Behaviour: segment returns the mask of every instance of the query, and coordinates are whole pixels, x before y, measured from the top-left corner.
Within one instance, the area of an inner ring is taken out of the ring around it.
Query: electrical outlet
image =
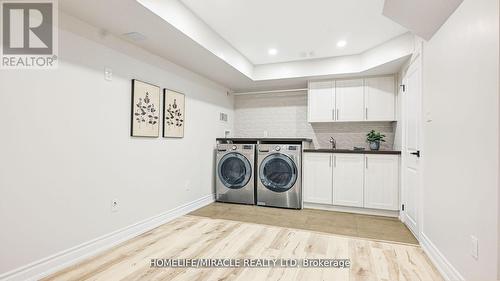
[[[111,206],[110,204],[111,212],[117,212],[120,206],[118,199],[114,199],[112,200],[111,201]]]
[[[471,235],[471,254],[473,258],[477,260],[478,258],[478,249],[479,251],[478,240],[476,236]]]
[[[107,66],[104,70],[104,77],[106,81],[112,81],[112,77],[113,75],[112,70],[111,68],[107,68]]]

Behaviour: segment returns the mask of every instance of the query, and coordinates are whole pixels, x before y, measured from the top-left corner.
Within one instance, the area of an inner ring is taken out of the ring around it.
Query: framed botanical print
[[[131,136],[140,137],[159,137],[160,108],[160,88],[154,85],[134,79],[133,78],[132,83],[131,131]]]
[[[181,138],[184,137],[185,115],[185,98],[184,94],[174,91],[168,89],[164,89],[163,120],[163,137]]]

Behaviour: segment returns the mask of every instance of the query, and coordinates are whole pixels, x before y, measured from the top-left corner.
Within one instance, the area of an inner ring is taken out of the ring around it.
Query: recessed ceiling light
[[[271,55],[276,55],[278,53],[277,49],[273,48],[272,48],[268,50],[268,54]]]
[[[341,40],[337,42],[337,47],[341,48],[346,46],[347,42],[345,40]]]

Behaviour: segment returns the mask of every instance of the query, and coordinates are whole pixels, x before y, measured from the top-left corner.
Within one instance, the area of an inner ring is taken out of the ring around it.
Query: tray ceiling
[[[359,54],[406,32],[408,30],[382,15],[384,0],[310,0],[306,1],[270,0],[181,0],[182,3],[230,44],[254,64],[263,64],[330,57]],[[341,41],[345,42],[345,46],[336,46]]]

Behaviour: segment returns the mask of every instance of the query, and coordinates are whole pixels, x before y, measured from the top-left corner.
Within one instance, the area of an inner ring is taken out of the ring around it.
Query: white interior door
[[[418,238],[419,230],[419,203],[421,179],[421,164],[420,155],[421,143],[420,139],[421,131],[421,73],[421,69],[420,58],[419,58],[411,64],[403,80],[404,87],[403,98],[403,134],[402,157],[402,202],[404,206],[403,215],[403,219],[405,223]]]

